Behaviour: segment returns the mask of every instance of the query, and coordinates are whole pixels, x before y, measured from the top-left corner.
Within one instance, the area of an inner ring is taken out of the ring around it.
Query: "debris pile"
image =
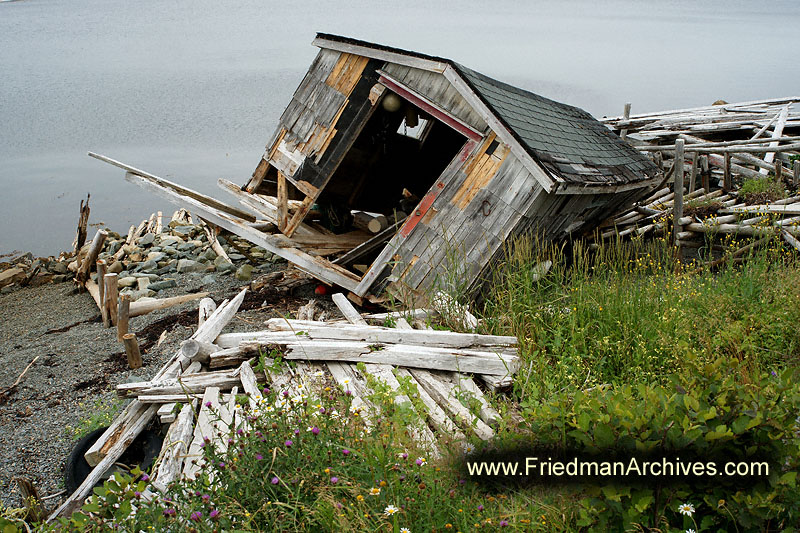
[[[800,98],[784,98],[734,104],[723,103],[704,107],[605,119],[605,123],[641,151],[650,155],[665,171],[663,182],[644,200],[601,224],[601,239],[672,231],[673,242],[679,246],[700,247],[717,235],[736,235],[761,238],[760,243],[768,236],[779,235],[794,248],[800,249],[798,223],[800,219],[800,135],[800,112],[792,111],[792,106],[800,102]]]
[[[193,477],[202,467],[202,446],[205,439],[222,443],[246,422],[236,405],[238,393],[246,394],[251,407],[258,404],[262,382],[293,394],[334,383],[354,396],[353,404],[367,420],[378,416],[379,408],[368,400],[376,379],[395,391],[395,403],[426,407],[426,412],[415,411],[420,423],[409,427],[409,434],[436,455],[436,432],[463,439],[470,433],[487,440],[493,436],[498,413],[490,406],[476,380],[495,390],[509,385],[519,364],[516,352],[517,338],[431,330],[422,319],[436,314],[428,310],[360,315],[343,294],[333,294],[333,300],[347,320],[326,322],[294,319],[267,319],[264,331],[221,333],[237,312],[245,297],[246,288],[235,297],[216,306],[207,303],[200,306],[197,330],[150,381],[118,385],[118,395],[133,399],[84,456],[93,469],[76,491],[51,515],[50,520],[73,512],[142,430],[157,418],[169,426],[152,477],[151,490],[166,491],[171,483],[183,477]],[[267,353],[276,353],[296,364],[275,370],[269,363],[256,373],[252,365]],[[412,389],[403,389],[398,378],[411,380]],[[394,324],[394,328],[369,324],[367,320]],[[420,401],[409,400],[409,390]],[[153,497],[150,489],[142,497]],[[365,373],[356,367],[363,362]]]

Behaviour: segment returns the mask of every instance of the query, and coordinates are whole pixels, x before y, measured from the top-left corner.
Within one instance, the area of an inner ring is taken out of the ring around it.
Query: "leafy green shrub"
[[[670,452],[690,449],[700,457],[726,458],[733,462],[758,457],[773,457],[768,479],[757,481],[751,488],[729,487],[713,482],[700,482],[694,477],[672,486],[655,481],[645,486],[603,486],[586,490],[580,504],[579,525],[605,531],[636,528],[693,529],[700,531],[751,531],[784,530],[800,521],[800,493],[795,482],[800,463],[800,427],[797,420],[800,392],[795,371],[787,370],[780,375],[774,373],[745,386],[739,382],[738,359],[721,359],[705,365],[690,357],[687,371],[672,378],[669,386],[651,385],[600,387],[587,392],[563,393],[541,403],[532,402],[522,410],[528,431],[540,445],[598,453],[598,459],[612,451],[633,454],[656,451]],[[678,506],[688,502],[695,511],[681,513]]]

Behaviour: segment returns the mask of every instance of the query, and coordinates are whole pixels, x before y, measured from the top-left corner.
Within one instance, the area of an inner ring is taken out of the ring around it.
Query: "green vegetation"
[[[79,422],[77,426],[65,425],[65,431],[66,435],[69,440],[76,440],[93,431],[102,427],[109,426],[118,413],[121,411],[124,401],[116,397],[99,397],[90,402],[89,407],[83,402],[79,402],[78,407],[84,411],[84,417]]]
[[[766,176],[762,178],[752,178],[744,180],[739,191],[740,196],[749,205],[763,204],[788,197],[784,189],[783,184],[775,180],[773,175],[771,178]]]
[[[568,248],[519,239],[498,266],[480,312],[483,332],[518,336],[522,366],[510,395],[495,398],[502,417],[494,447],[502,449],[523,444],[608,453],[693,450],[701,457],[745,460],[767,456],[773,459],[770,475],[751,486],[688,482],[675,484],[577,486],[489,487],[476,484],[461,472],[461,460],[480,442],[440,442],[444,457],[433,458],[408,437],[417,421],[410,409],[396,406],[393,392],[368,374],[380,414],[360,411],[347,391],[329,383],[319,396],[304,390],[265,390],[265,399],[252,410],[238,397],[250,429],[224,435],[204,447],[206,466],[197,480],[179,484],[149,504],[140,497],[147,481],[137,473],[107,483],[80,512],[56,527],[81,530],[101,530],[112,520],[127,530],[400,531],[463,531],[505,529],[520,531],[787,531],[800,520],[800,497],[796,484],[800,449],[798,357],[800,352],[800,261],[777,240],[754,250],[740,263],[730,260],[714,272],[680,264],[665,239],[616,242],[591,250],[580,242]],[[275,353],[259,357],[259,370],[283,364]],[[420,409],[412,384],[400,378],[402,389]],[[447,287],[454,303],[463,297],[453,277]],[[7,510],[5,524],[11,526],[15,515]],[[445,319],[451,326],[460,322],[454,315]],[[730,251],[742,244],[730,241]]]

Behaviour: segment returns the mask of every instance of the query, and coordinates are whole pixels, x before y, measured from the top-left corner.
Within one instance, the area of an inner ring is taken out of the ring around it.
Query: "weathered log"
[[[76,280],[83,285],[89,278],[91,267],[94,266],[98,256],[101,251],[108,234],[105,230],[98,230],[90,246],[86,255],[80,265],[76,274]]]
[[[221,350],[221,348],[212,343],[205,341],[200,341],[196,339],[187,339],[181,343],[181,347],[180,348],[182,356],[192,362],[197,361],[204,363],[208,362],[209,356],[213,353]]]
[[[681,233],[681,227],[679,221],[683,214],[684,173],[684,139],[676,139],[675,164],[674,196],[673,217],[673,245],[678,239],[678,234]]]
[[[353,227],[367,231],[374,234],[377,234],[389,227],[389,220],[383,215],[374,213],[370,213],[362,211],[353,211]]]
[[[195,300],[207,297],[210,293],[206,292],[195,293],[160,299],[151,299],[133,302],[130,305],[130,317],[140,316],[156,310],[163,309]]]
[[[222,390],[229,390],[240,383],[239,377],[234,370],[228,370],[205,372],[187,375],[183,375],[179,378],[166,379],[143,382],[119,384],[116,388],[117,394],[121,397],[134,397],[194,394],[201,393],[208,387],[216,387]]]
[[[284,352],[284,358],[290,360],[357,362],[388,364],[433,370],[445,370],[479,374],[485,374],[505,376],[513,374],[519,367],[518,356],[471,350],[410,345],[402,345],[344,341],[320,341],[292,339],[264,344],[258,341],[243,344],[245,349],[252,349],[262,346],[280,346]]]
[[[213,353],[209,357],[209,368],[214,369],[222,368],[240,364],[253,358],[254,355],[258,355],[259,351],[246,346],[244,347],[237,346],[235,347],[221,349]]]
[[[407,344],[434,347],[484,349],[515,347],[518,340],[513,336],[502,336],[435,330],[408,330],[375,326],[363,326],[351,324],[333,324],[318,322],[275,318],[265,321],[267,330],[251,332],[241,332],[221,334],[217,337],[216,344],[224,349],[239,346],[241,342],[258,341],[263,343],[278,342],[284,339],[294,339],[328,341],[356,341],[389,344]]]

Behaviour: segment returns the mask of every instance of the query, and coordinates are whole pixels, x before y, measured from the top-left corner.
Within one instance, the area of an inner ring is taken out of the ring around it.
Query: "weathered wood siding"
[[[382,70],[399,82],[418,93],[480,132],[486,131],[488,127],[486,123],[481,117],[464,99],[461,95],[442,74],[391,63],[387,63]]]
[[[345,110],[351,93],[360,79],[369,59],[364,57],[325,49],[321,49],[280,118],[278,126],[269,143],[263,159],[292,179],[307,157],[318,164],[337,133],[336,126],[340,117]]]
[[[440,180],[441,190],[414,228],[405,236],[400,232],[390,244],[395,252],[393,270],[372,292],[377,294],[384,287],[407,300],[411,294],[421,297],[454,281],[469,292],[475,291],[487,277],[494,262],[503,252],[503,244],[513,236],[525,233],[534,233],[549,241],[568,237],[568,227],[582,219],[590,227],[641,193],[637,190],[615,195],[557,195],[547,193],[516,157],[501,142],[492,155],[486,155],[486,149],[495,138],[491,134],[463,163],[448,169]]]

